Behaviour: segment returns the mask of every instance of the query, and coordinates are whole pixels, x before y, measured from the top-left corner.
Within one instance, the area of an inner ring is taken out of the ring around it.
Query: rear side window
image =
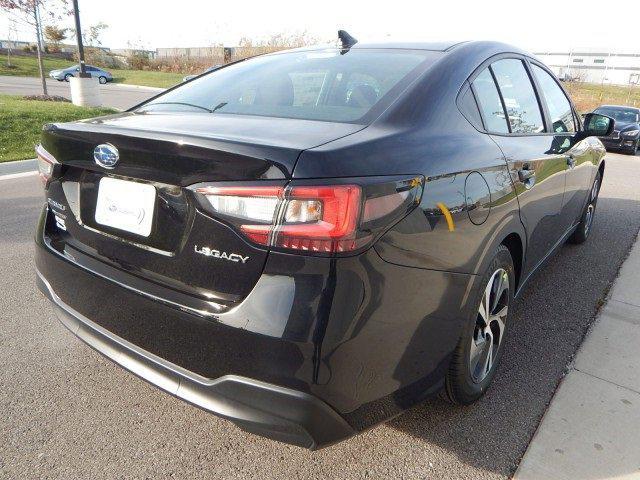
[[[496,85],[489,70],[486,69],[477,76],[473,82],[473,86],[476,94],[480,110],[481,110],[486,130],[490,132],[505,133],[509,132],[503,108]]]
[[[468,88],[458,100],[458,105],[461,112],[474,127],[479,130],[483,129],[482,119],[478,108],[477,103],[472,92],[470,88]]]
[[[569,101],[564,93],[550,74],[538,66],[533,63],[532,70],[540,86],[550,114],[553,132],[559,133],[564,132],[575,132],[576,130],[574,118],[571,106]]]
[[[544,122],[533,86],[522,61],[517,59],[505,59],[494,62],[491,66],[504,101],[512,133],[526,134],[531,133],[539,133],[544,131]]]

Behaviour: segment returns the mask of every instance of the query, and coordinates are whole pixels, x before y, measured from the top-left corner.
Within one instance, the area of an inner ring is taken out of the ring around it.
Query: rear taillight
[[[56,166],[60,164],[57,161],[42,145],[38,145],[35,150],[37,158],[39,176],[44,186],[46,187],[53,177]]]
[[[230,223],[252,242],[272,248],[313,254],[328,255],[353,252],[368,246],[379,234],[398,221],[419,203],[422,192],[423,177],[400,178],[372,177],[343,183],[321,185],[308,181],[293,181],[287,186],[262,186],[198,185],[193,189],[201,195],[207,208],[217,218]]]

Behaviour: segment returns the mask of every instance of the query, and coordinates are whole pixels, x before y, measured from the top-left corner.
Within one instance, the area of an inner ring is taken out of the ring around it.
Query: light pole
[[[84,51],[81,30],[80,18],[79,13],[78,0],[73,0],[75,23],[76,35],[80,68],[79,77],[84,78],[91,77],[86,72],[85,64]]]

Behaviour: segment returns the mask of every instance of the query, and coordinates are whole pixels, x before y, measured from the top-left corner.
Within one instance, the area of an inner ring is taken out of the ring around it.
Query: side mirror
[[[589,113],[584,116],[584,128],[578,135],[580,139],[592,136],[606,137],[612,133],[614,126],[614,120],[607,116],[595,113]]]

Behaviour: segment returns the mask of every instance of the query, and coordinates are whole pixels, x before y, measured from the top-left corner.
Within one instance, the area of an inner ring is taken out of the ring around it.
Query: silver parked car
[[[79,76],[80,69],[79,65],[74,65],[65,69],[53,70],[50,72],[49,76],[59,81],[67,81],[68,83],[70,77]],[[86,72],[91,75],[92,78],[98,78],[100,84],[105,84],[108,82],[113,81],[113,77],[111,73],[98,67],[89,65],[85,65]]]

